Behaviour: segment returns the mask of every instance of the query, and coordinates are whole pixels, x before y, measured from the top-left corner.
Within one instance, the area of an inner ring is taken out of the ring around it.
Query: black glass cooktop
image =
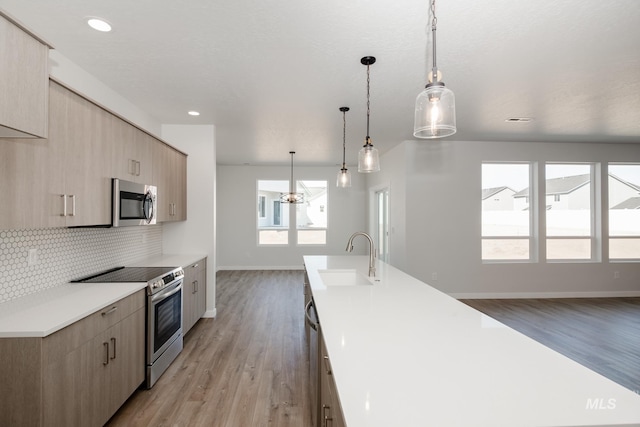
[[[91,283],[114,282],[146,282],[160,277],[173,271],[177,267],[116,267],[116,268],[99,273],[90,276],[75,280],[73,282]]]

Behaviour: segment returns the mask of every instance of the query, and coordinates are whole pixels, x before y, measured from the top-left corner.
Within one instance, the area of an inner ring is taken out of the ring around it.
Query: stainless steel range
[[[183,346],[182,323],[182,294],[184,271],[179,267],[120,267],[81,279],[75,282],[107,283],[124,282],[147,282],[146,363],[146,387],[151,388],[166,369],[182,350]]]

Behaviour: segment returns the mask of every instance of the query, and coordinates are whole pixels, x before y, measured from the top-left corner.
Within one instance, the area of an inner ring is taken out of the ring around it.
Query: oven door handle
[[[182,289],[182,283],[180,283],[175,289],[169,292],[164,293],[164,292],[154,296],[152,296],[151,301],[153,303],[157,303],[162,301],[181,291]]]

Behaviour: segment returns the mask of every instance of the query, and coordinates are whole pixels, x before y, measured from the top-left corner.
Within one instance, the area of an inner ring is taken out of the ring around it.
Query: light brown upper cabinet
[[[48,133],[48,58],[49,46],[19,26],[12,20],[0,13],[0,138],[46,138]]]
[[[107,143],[112,116],[79,95],[52,81],[49,98],[50,106],[50,126],[48,139],[43,141],[30,139],[0,139],[0,196],[4,202],[0,204],[0,229],[17,229],[96,225],[108,225],[111,221],[111,160]]]
[[[157,186],[158,192],[158,222],[181,221],[186,220],[187,216],[186,195],[187,179],[186,175],[187,171],[187,156],[167,145],[161,144],[157,144],[153,152],[153,183]]]

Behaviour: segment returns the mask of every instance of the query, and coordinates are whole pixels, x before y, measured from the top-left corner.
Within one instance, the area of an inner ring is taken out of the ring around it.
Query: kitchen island
[[[640,426],[640,395],[621,386],[424,283],[383,262],[377,262],[376,278],[368,278],[368,256],[305,256],[304,261],[316,310],[329,357],[345,423],[349,427],[374,426],[608,426],[617,425]]]

